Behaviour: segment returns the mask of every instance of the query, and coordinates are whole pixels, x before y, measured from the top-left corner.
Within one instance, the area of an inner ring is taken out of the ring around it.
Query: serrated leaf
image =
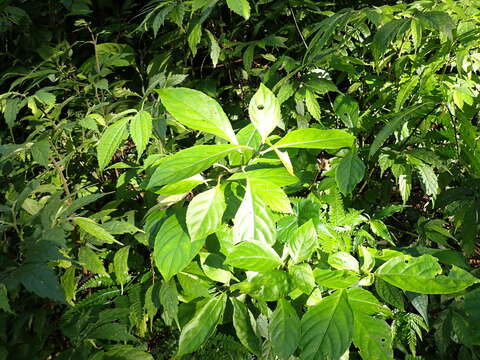
[[[342,194],[347,195],[351,193],[355,187],[363,178],[365,174],[365,165],[355,152],[350,151],[346,156],[342,158],[336,169],[335,177],[338,187]]]
[[[218,323],[220,322],[225,308],[226,300],[226,295],[224,294],[217,297],[213,297],[209,300],[197,311],[193,317],[184,327],[181,332],[179,342],[179,346],[177,354],[179,356],[185,355],[191,353],[199,348],[214,332]]]
[[[312,116],[315,120],[320,121],[321,119],[321,110],[317,100],[312,91],[311,91],[307,89],[305,95],[305,103],[308,111]]]
[[[277,127],[281,120],[280,104],[272,91],[263,84],[260,84],[259,88],[252,98],[249,105],[249,115],[252,123],[260,134],[262,139],[262,143],[264,143],[269,134]]]
[[[253,316],[245,304],[234,298],[229,298],[233,306],[233,323],[237,336],[242,344],[251,352],[257,355],[261,353],[261,344],[260,340],[255,333],[254,329],[252,325]]]
[[[356,347],[360,349],[359,353],[363,360],[389,360],[393,359],[392,338],[392,333],[390,327],[385,320],[361,314],[355,313],[354,320],[354,330],[353,341]]]
[[[231,142],[233,144],[238,144],[236,137],[229,120],[220,105],[212,98],[199,91],[187,88],[166,88],[158,90],[162,103],[170,114],[178,121],[184,125],[193,129],[211,133]]]
[[[145,150],[149,140],[152,134],[152,117],[149,112],[142,110],[135,115],[132,119],[130,123],[130,134],[135,144],[139,158]]]
[[[122,244],[116,240],[108,231],[99,225],[93,220],[89,218],[79,217],[75,217],[73,220],[74,223],[79,226],[82,230],[91,235],[102,242],[110,244],[115,243]]]
[[[88,247],[84,246],[79,249],[78,258],[79,262],[85,265],[86,268],[93,273],[107,275],[103,262],[93,250]]]
[[[426,194],[435,198],[439,190],[438,184],[438,180],[436,175],[431,167],[425,164],[426,165],[419,165],[415,167],[420,175],[420,178]]]
[[[384,25],[378,30],[374,36],[372,43],[372,51],[375,59],[378,61],[380,58],[386,51],[391,42],[400,34],[405,33],[410,27],[411,19],[396,19],[392,20]]]
[[[99,142],[97,146],[97,157],[100,170],[103,170],[108,164],[117,150],[120,145],[122,141],[126,139],[128,135],[127,129],[129,118],[122,118],[111,125],[106,129],[100,138]]]
[[[128,258],[130,246],[125,246],[117,251],[114,256],[113,265],[117,283],[121,284],[123,286],[127,282],[129,278],[128,269]]]
[[[8,128],[12,129],[15,124],[16,119],[19,112],[21,108],[21,103],[20,99],[14,98],[12,99],[8,99],[6,100],[6,104],[4,110],[4,115],[5,121],[8,127]]]
[[[369,223],[371,229],[373,233],[390,243],[390,244],[395,245],[391,237],[391,235],[387,227],[383,221],[375,219],[371,219]]]
[[[275,251],[275,250],[265,243],[250,241],[248,242],[243,242],[234,246],[226,259],[226,263],[238,268],[260,272],[265,272],[273,269],[281,265],[282,263],[281,259]]]
[[[227,4],[230,10],[231,10],[237,14],[245,18],[245,20],[248,20],[250,16],[250,6],[248,0],[227,0]]]
[[[305,260],[309,259],[314,250],[318,248],[317,234],[312,220],[311,219],[305,223],[297,229],[292,232],[288,240],[288,244],[289,252],[294,262],[295,263],[299,263]]]
[[[230,153],[239,150],[245,149],[245,146],[227,145],[198,145],[180,151],[161,160],[151,177],[148,183],[148,188],[152,188],[173,183],[177,181],[185,179],[197,174],[207,169]]]
[[[301,322],[301,334],[300,344],[302,360],[318,360],[326,358],[335,359],[339,359],[345,352],[351,344],[353,335],[353,314],[347,300],[347,295],[345,291],[340,290],[324,298],[316,305],[311,307],[303,316]]]
[[[183,219],[184,215],[178,213],[169,217],[161,226],[155,238],[154,251],[153,256],[157,267],[162,275],[167,281],[186,267],[197,254],[203,245],[205,239],[192,241],[190,239]]]
[[[126,325],[117,323],[109,323],[101,325],[92,331],[88,333],[88,337],[93,339],[97,339],[117,341],[133,341],[137,339],[129,333]]]
[[[318,149],[337,149],[345,147],[351,147],[355,138],[351,135],[341,130],[323,130],[312,128],[305,129],[300,129],[289,132],[284,137],[274,144],[274,148],[295,148]]]
[[[375,283],[375,288],[377,293],[380,297],[382,299],[388,304],[393,306],[403,311],[405,307],[404,304],[404,296],[402,291],[377,277]]]
[[[163,307],[162,319],[167,326],[171,326],[174,319],[178,326],[179,321],[178,320],[178,294],[176,285],[175,281],[172,279],[168,281],[163,281],[159,293],[159,299],[160,303]]]
[[[50,145],[48,140],[43,140],[34,143],[31,149],[33,158],[36,162],[45,167],[49,166]]]
[[[234,242],[237,243],[244,241],[255,241],[271,245],[275,244],[275,239],[276,233],[275,228],[275,224],[269,211],[264,202],[251,186],[250,184],[250,180],[247,179],[247,184],[245,194],[241,204],[235,216],[234,221],[233,234],[234,232]]]
[[[217,66],[218,60],[220,53],[221,50],[219,46],[217,41],[214,36],[209,30],[205,30],[209,38],[210,42],[210,57],[212,61],[214,69]]]
[[[199,21],[192,26],[188,34],[187,39],[188,44],[194,58],[197,52],[197,45],[200,43],[202,35],[202,25]]]
[[[272,343],[273,352],[282,359],[288,359],[294,352],[298,346],[300,338],[301,323],[297,313],[290,303],[284,299],[280,299],[277,303],[277,307],[271,316],[269,324],[269,330],[270,340]]]
[[[186,216],[186,221],[189,234],[192,240],[202,240],[212,233],[215,232],[221,223],[222,217],[226,207],[224,196],[223,192],[219,186],[216,187],[199,194],[194,197],[188,206]]]
[[[352,288],[347,290],[348,296],[348,301],[351,308],[354,314],[359,313],[366,315],[389,314],[390,310],[385,306],[369,291],[362,288]]]
[[[342,122],[349,128],[354,128],[358,126],[359,112],[359,107],[358,102],[354,100],[354,98],[347,94],[341,94],[336,97],[333,107],[335,112]]]
[[[474,284],[480,282],[480,280],[466,271],[453,265],[448,276],[442,274],[442,269],[437,259],[430,255],[423,255],[419,257],[414,257],[407,255],[402,255],[389,260],[376,270],[375,275],[381,279],[401,289],[424,294],[446,294],[458,292],[465,289]]]
[[[291,185],[296,183],[300,180],[295,176],[290,174],[285,167],[276,167],[274,168],[264,168],[248,170],[244,172],[239,172],[232,175],[228,180],[233,180],[244,179],[248,178],[253,179],[266,180],[280,187]]]
[[[20,281],[27,290],[33,292],[39,296],[48,298],[61,303],[65,303],[65,298],[61,287],[53,270],[45,264],[40,263],[23,264],[15,274],[18,281]]]

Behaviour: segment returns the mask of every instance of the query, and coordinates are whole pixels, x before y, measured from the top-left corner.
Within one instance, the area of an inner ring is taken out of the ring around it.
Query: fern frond
[[[111,286],[115,284],[113,280],[107,275],[96,275],[88,280],[83,284],[81,286],[77,291],[81,291],[94,288]]]

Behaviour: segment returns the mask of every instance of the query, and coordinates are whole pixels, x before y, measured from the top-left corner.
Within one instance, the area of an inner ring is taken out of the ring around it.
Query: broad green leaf
[[[7,125],[11,130],[15,124],[15,122],[17,118],[18,112],[20,111],[21,107],[21,103],[20,99],[14,98],[12,99],[8,99],[6,100],[6,104],[4,110],[4,117]]]
[[[162,318],[167,326],[171,326],[174,320],[178,326],[178,305],[179,301],[178,298],[178,294],[176,284],[174,279],[172,279],[168,281],[163,281],[159,293],[159,301],[163,308]]]
[[[0,283],[0,309],[6,312],[13,314],[13,312],[10,306],[8,297],[7,293],[7,289],[5,285]]]
[[[313,290],[315,286],[315,279],[310,265],[306,263],[301,263],[303,264],[291,265],[288,270],[291,279],[293,287],[299,289],[306,294],[310,294]]]
[[[346,270],[355,272],[359,272],[359,265],[358,260],[348,253],[344,252],[337,252],[330,255],[328,259],[328,263],[334,268],[338,270]]]
[[[241,153],[233,153],[229,154],[230,165],[237,165],[246,164],[251,159],[254,154],[254,150],[258,150],[261,145],[262,140],[260,135],[253,125],[251,123],[244,127],[236,134],[239,144],[247,146],[251,148],[251,150],[246,150]]]
[[[458,292],[465,289],[474,284],[480,282],[480,280],[466,271],[453,265],[448,275],[442,275],[442,269],[436,258],[430,255],[423,255],[419,257],[414,257],[407,255],[403,255],[391,259],[376,270],[375,275],[381,279],[401,289],[424,294],[446,294]]]
[[[300,129],[289,132],[284,137],[274,144],[274,148],[292,148],[327,149],[337,149],[345,147],[352,147],[355,137],[342,130],[323,130],[312,128],[308,128],[306,129]]]
[[[393,306],[403,311],[405,307],[404,302],[404,296],[403,292],[399,289],[393,286],[381,279],[377,277],[375,281],[375,288],[377,293],[380,297],[382,299],[388,304]]]
[[[48,140],[43,140],[34,143],[31,149],[32,153],[32,156],[34,160],[35,161],[41,165],[47,167],[50,163],[49,159],[50,151],[50,145]]]
[[[103,262],[93,250],[88,247],[84,246],[79,249],[78,258],[79,262],[84,265],[87,269],[93,273],[107,275]]]
[[[339,289],[346,288],[355,285],[359,281],[360,277],[356,274],[349,271],[343,270],[336,270],[320,269],[318,268],[313,271],[316,283],[320,285],[324,286],[328,288]]]
[[[225,308],[226,300],[226,295],[224,294],[217,297],[213,297],[209,300],[197,311],[193,317],[183,328],[180,335],[179,344],[177,355],[180,356],[191,353],[199,348],[214,332],[218,323],[220,322]]]
[[[273,269],[281,265],[282,261],[276,252],[268,244],[252,241],[245,242],[235,245],[226,258],[226,263],[238,268],[260,272],[265,272]]]
[[[212,98],[199,91],[191,89],[178,87],[180,88],[166,88],[158,90],[162,103],[170,114],[174,116],[176,120],[188,127],[216,135],[234,144],[238,143],[229,120],[220,105]]]
[[[363,360],[369,360],[374,359],[377,360],[389,360],[394,359],[392,345],[392,332],[390,327],[385,320],[366,315],[359,313],[354,313],[354,326],[353,342],[357,348],[359,348],[359,353]]]
[[[347,300],[347,293],[343,290],[339,290],[321,300],[319,304],[311,307],[303,316],[301,322],[301,334],[300,344],[301,352],[300,356],[302,360],[339,359],[349,347],[352,341],[353,335],[353,314]]]
[[[221,223],[222,217],[226,207],[224,196],[223,192],[219,186],[216,187],[199,194],[194,197],[188,206],[186,216],[186,221],[189,234],[192,240],[202,240],[212,233],[215,232]]]
[[[271,210],[278,212],[285,213],[292,213],[291,205],[287,195],[280,187],[267,180],[256,178],[254,177],[250,178],[249,176],[249,183],[251,187],[253,192],[259,196]]]
[[[291,160],[287,151],[283,151],[283,152],[276,148],[273,148],[277,156],[281,162],[284,166],[288,173],[292,175],[293,176],[295,175],[294,172],[293,166]]]
[[[284,299],[280,299],[277,303],[277,307],[271,316],[269,324],[269,336],[272,343],[273,351],[276,355],[282,359],[288,359],[294,352],[298,346],[300,337],[301,323],[297,313],[290,303]]]
[[[346,156],[342,158],[336,169],[335,177],[338,187],[342,194],[347,195],[351,193],[355,187],[363,178],[365,174],[365,165],[355,152],[350,151]]]
[[[397,180],[401,196],[404,204],[407,202],[411,192],[412,184],[412,170],[411,166],[407,165],[399,164],[392,164],[392,171],[394,175]]]
[[[45,264],[41,263],[32,263],[30,264],[25,264],[18,268],[17,272],[15,274],[17,280],[21,282],[26,289],[33,292],[39,296],[48,298],[61,303],[65,303],[65,299],[64,294],[57,279],[55,272]]]
[[[423,24],[438,31],[443,33],[450,41],[453,41],[453,31],[456,27],[454,22],[448,13],[444,11],[430,11],[426,12],[420,12],[416,14],[416,18]]]
[[[362,288],[356,287],[358,288],[351,288],[347,290],[348,296],[348,301],[351,308],[354,314],[360,313],[366,315],[374,315],[381,314],[388,315],[391,311],[384,305],[369,291]]]
[[[439,190],[438,183],[437,175],[436,175],[431,167],[425,164],[415,167],[418,172],[420,176],[420,179],[427,195],[431,196],[435,198]]]
[[[269,211],[264,202],[257,193],[254,192],[255,189],[251,187],[250,180],[247,179],[247,184],[245,194],[241,204],[235,216],[234,221],[233,234],[234,232],[234,242],[237,243],[244,241],[255,241],[271,245],[275,244],[275,239],[276,233],[275,224]]]
[[[307,89],[305,95],[305,103],[308,111],[312,116],[315,120],[320,121],[321,119],[321,109],[315,96],[312,91],[311,91]]]
[[[273,270],[263,273],[259,273],[249,280],[246,280],[240,283],[231,286],[231,291],[238,290],[243,293],[248,294],[254,298],[265,301],[275,301],[286,296],[290,290],[290,285],[288,275],[284,271],[278,270]]]
[[[249,115],[252,123],[260,134],[262,139],[263,144],[269,135],[281,121],[281,116],[280,105],[273,92],[261,83],[259,88],[252,98],[249,105]]]
[[[108,231],[99,225],[93,220],[89,218],[79,217],[75,217],[72,221],[87,233],[91,235],[97,239],[103,242],[108,244],[115,243],[122,244],[116,240]]]
[[[369,224],[371,229],[373,233],[390,243],[390,244],[395,245],[391,237],[391,235],[387,227],[383,221],[375,219],[371,220],[370,220]]]
[[[97,146],[97,157],[100,170],[103,170],[108,164],[119,147],[122,141],[126,139],[128,135],[127,128],[130,118],[126,117],[121,119],[117,121],[106,129],[102,135]]]
[[[245,18],[245,20],[248,20],[250,16],[250,6],[248,0],[227,0],[227,4],[230,10]]]
[[[254,329],[252,325],[253,316],[245,304],[236,299],[232,297],[230,300],[233,306],[233,323],[237,336],[242,344],[251,352],[257,355],[261,353],[261,342],[255,333]]]
[[[264,168],[249,170],[244,171],[246,172],[239,172],[232,175],[228,180],[247,179],[245,178],[253,179],[266,180],[280,187],[291,185],[296,183],[300,180],[296,176],[292,175],[283,167],[276,167],[274,168]]]
[[[94,329],[88,333],[88,337],[92,339],[98,339],[115,341],[119,342],[122,341],[134,341],[136,338],[132,335],[129,332],[127,325],[118,323],[107,323],[99,326]]]
[[[128,269],[128,258],[130,246],[125,246],[116,252],[113,260],[114,270],[117,282],[123,286],[127,282],[129,278]]]
[[[194,58],[197,52],[197,47],[201,40],[202,34],[202,26],[201,22],[198,21],[192,25],[188,34],[187,39],[188,44]],[[164,105],[167,109],[168,110],[167,106],[164,103]],[[179,101],[185,101],[185,99],[183,99]],[[176,116],[172,113],[172,115]]]
[[[215,253],[200,252],[200,264],[205,275],[212,280],[226,284],[228,284],[233,276],[224,263],[226,258],[223,255]]]
[[[76,270],[75,266],[70,266],[61,277],[61,286],[63,290],[65,297],[66,300],[68,304],[73,306],[74,304],[73,300],[75,300],[75,294],[77,287],[78,282],[78,278],[75,277],[75,270]]]
[[[204,182],[204,178],[198,174],[190,178],[171,184],[164,186],[155,193],[166,196],[174,195],[178,195],[188,193],[196,187]]]
[[[294,231],[293,231],[288,240],[288,244],[289,252],[295,264],[303,261],[308,259],[316,248],[318,248],[317,234],[312,220],[311,219],[300,227]]]
[[[334,104],[334,110],[337,115],[344,124],[349,128],[353,128],[358,127],[359,111],[359,107],[358,102],[355,101],[350,95],[346,94],[341,94],[336,97]]]
[[[169,217],[162,225],[158,231],[155,240],[153,256],[157,267],[162,275],[167,281],[186,267],[197,254],[203,245],[204,239],[201,240],[191,241],[188,235],[186,227],[183,222],[182,213],[178,213]]]
[[[418,75],[415,75],[411,77],[404,83],[403,83],[397,95],[395,105],[395,112],[399,112],[407,100],[408,98],[416,87],[420,79]]]
[[[108,349],[105,354],[101,359],[107,359],[128,360],[154,360],[153,356],[149,353],[141,350],[131,345],[116,344],[108,347]],[[93,357],[91,360],[95,360]]]
[[[245,146],[225,145],[198,145],[180,151],[174,154],[161,159],[150,179],[148,184],[148,188],[152,188],[173,183],[177,181],[185,179],[197,174],[207,169],[233,151],[245,150]]]
[[[152,117],[149,112],[142,110],[135,115],[132,119],[130,123],[130,134],[135,144],[139,158],[145,150],[149,140],[152,134]]]

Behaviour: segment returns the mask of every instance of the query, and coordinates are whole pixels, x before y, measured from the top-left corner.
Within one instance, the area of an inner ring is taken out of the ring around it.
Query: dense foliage
[[[480,224],[480,2],[476,0],[421,0],[417,2],[257,0],[153,0],[146,4],[137,0],[0,0],[1,65],[0,121],[0,359],[306,359],[480,359],[480,282],[478,246]]]

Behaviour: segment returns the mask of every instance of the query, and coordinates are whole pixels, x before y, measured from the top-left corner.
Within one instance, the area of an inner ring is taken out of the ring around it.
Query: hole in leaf
[[[263,110],[264,108],[264,106],[260,104],[261,105],[257,105],[257,109],[259,110]]]
[[[409,260],[407,259],[403,261],[406,263],[404,264],[408,264],[409,262]]]
[[[386,340],[387,339],[383,338],[382,337],[381,342],[385,342]]]

